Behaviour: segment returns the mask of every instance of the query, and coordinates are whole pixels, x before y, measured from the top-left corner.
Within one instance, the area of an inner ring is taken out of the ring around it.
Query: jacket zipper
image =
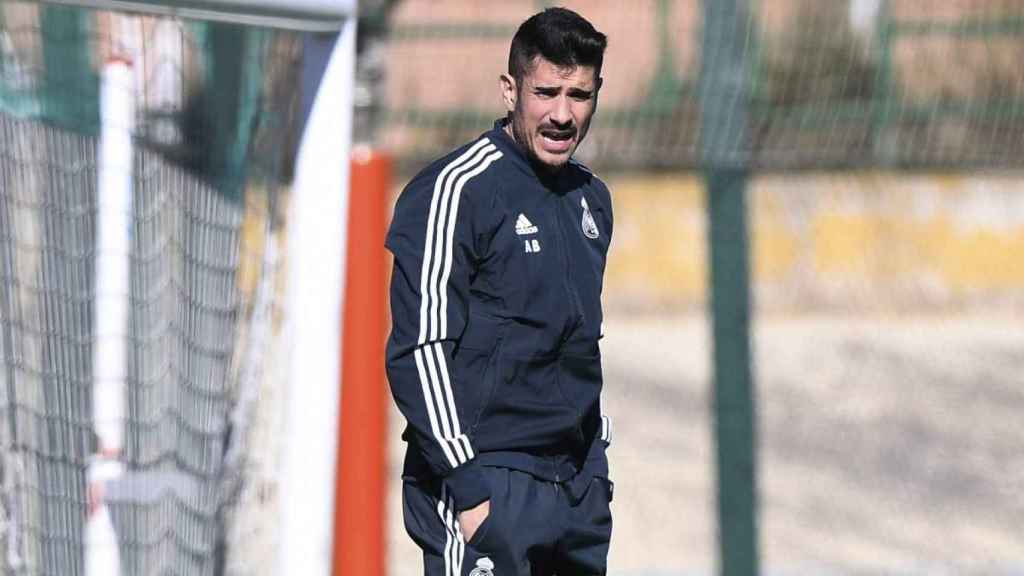
[[[564,228],[563,217],[563,207],[562,202],[571,197],[568,193],[564,196],[556,200],[557,205],[556,216],[557,226],[560,238],[560,250],[563,260],[563,272],[562,277],[563,285],[569,297],[575,316],[573,326],[573,330],[568,331],[562,342],[563,343],[584,320],[584,315],[578,295],[572,287],[570,280],[570,268],[571,264],[569,256],[568,238]]]

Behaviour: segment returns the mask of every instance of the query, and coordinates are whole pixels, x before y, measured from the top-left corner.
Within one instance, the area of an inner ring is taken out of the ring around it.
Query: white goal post
[[[287,390],[284,433],[281,443],[280,517],[274,574],[328,575],[332,572],[333,526],[340,390],[341,337],[354,84],[356,33],[356,0],[36,0],[41,4],[78,6],[91,9],[217,21],[307,32],[301,88],[307,107],[295,162],[286,239],[288,256],[282,333],[288,349],[279,357],[287,359]],[[93,409],[116,416],[124,407],[100,407]],[[101,178],[97,194],[119,193],[106,190]],[[96,309],[96,317],[105,317],[109,311]],[[110,304],[115,310],[127,304],[116,301]],[[99,434],[103,437],[117,436],[116,432]],[[97,278],[108,274],[97,269]]]
[[[289,258],[286,304],[292,323],[284,329],[289,347],[289,394],[282,485],[282,533],[277,574],[331,574],[333,521],[340,390],[342,303],[345,265],[356,40],[356,19],[349,17],[328,55],[324,71],[304,125],[297,158],[288,242]]]
[[[97,9],[151,14],[217,21],[227,21],[241,24],[317,32],[338,32],[356,15],[356,0],[39,0],[48,3],[87,7]]]

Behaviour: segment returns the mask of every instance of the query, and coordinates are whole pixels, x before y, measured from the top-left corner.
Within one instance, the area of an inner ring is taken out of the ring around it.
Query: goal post
[[[336,39],[306,38],[306,53],[326,55],[323,77],[303,76],[302,90],[316,90],[306,119],[297,157],[293,204],[293,221],[289,231],[288,248],[291,255],[286,305],[296,313],[289,314],[293,325],[284,327],[289,359],[289,382],[293,383],[288,404],[282,487],[282,532],[277,574],[330,574],[332,567],[333,521],[338,427],[341,336],[347,218],[351,144],[353,87],[355,72],[355,19],[348,19]],[[303,71],[320,69],[317,62],[306,62]]]
[[[212,21],[226,21],[240,24],[297,30],[311,32],[340,32],[349,20],[354,20],[356,13],[356,0],[35,0],[56,4],[122,12],[147,14]]]
[[[356,0],[31,0],[0,4],[0,338],[0,549],[0,573],[127,574],[149,569],[201,574],[332,574],[346,259],[356,38]],[[229,104],[209,105],[225,67],[205,66],[197,53],[210,49],[207,35],[192,22],[214,22],[288,32],[285,41],[264,36],[241,59],[274,49],[276,73],[225,84],[246,87],[228,95],[228,101],[275,108],[247,115]],[[11,108],[4,96],[45,101],[62,87],[47,86],[46,67],[91,66],[97,76],[116,75],[139,99],[129,107],[101,89],[98,103],[83,98],[63,114],[97,114],[100,131],[76,130],[74,123],[47,122],[45,106]],[[62,53],[84,55],[73,63],[38,57],[47,44],[62,40],[33,22],[55,7],[71,11],[82,27]],[[259,505],[271,499],[273,512],[246,513],[262,526],[225,527],[238,512],[229,501],[247,499]],[[139,532],[96,537],[74,519],[99,505],[108,528]],[[243,182],[222,180],[209,163],[245,155]],[[221,540],[230,537],[261,553],[233,563]],[[245,136],[223,139],[218,128],[236,125]],[[156,86],[170,68],[169,88]],[[214,115],[228,111],[237,116],[223,122]],[[85,473],[97,460],[106,471]],[[176,35],[161,54],[161,38]],[[237,479],[247,465],[255,476]],[[210,150],[227,142],[233,150]],[[104,233],[121,230],[112,242]]]

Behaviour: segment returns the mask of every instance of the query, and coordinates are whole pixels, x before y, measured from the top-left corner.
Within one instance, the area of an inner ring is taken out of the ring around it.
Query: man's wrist
[[[454,502],[456,513],[473,508],[486,501],[490,498],[490,491],[481,467],[472,460],[452,470],[450,474],[444,478],[444,483]]]

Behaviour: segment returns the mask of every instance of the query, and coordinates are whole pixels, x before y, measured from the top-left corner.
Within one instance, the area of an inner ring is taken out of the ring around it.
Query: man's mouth
[[[547,130],[541,130],[540,134],[544,140],[545,148],[552,152],[565,152],[571,145],[572,141],[576,134],[575,130],[556,130],[551,129]]]

